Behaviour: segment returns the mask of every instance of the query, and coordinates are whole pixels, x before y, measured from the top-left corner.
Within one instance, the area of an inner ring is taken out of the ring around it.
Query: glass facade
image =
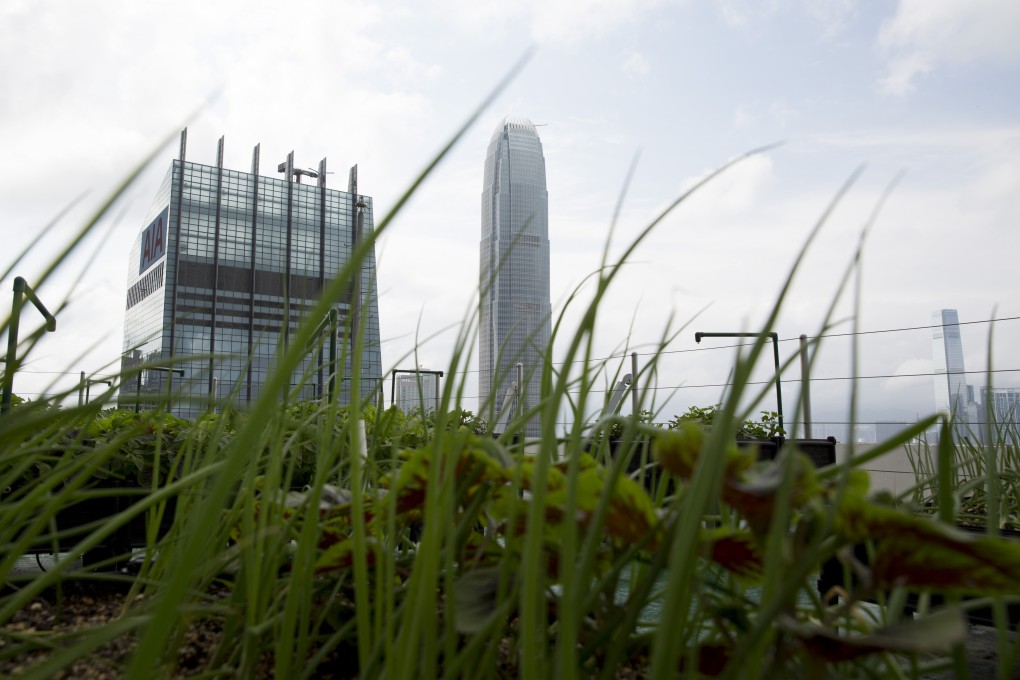
[[[983,405],[991,407],[995,425],[1007,424],[1014,427],[1020,420],[1020,389],[1014,388],[992,388],[982,387],[981,392]]]
[[[945,309],[932,312],[932,326],[934,373],[935,402],[936,410],[952,414],[957,420],[957,433],[964,433],[967,419],[968,392],[957,309]]]
[[[541,367],[549,345],[551,312],[549,277],[548,200],[544,154],[535,126],[528,120],[506,117],[495,130],[488,147],[483,179],[480,257],[480,412],[492,422],[516,376],[515,364],[522,363],[524,382],[522,393],[525,409],[539,404]],[[537,417],[527,423],[525,434],[530,437],[540,435],[541,423]]]
[[[296,182],[175,160],[163,181],[130,256],[123,355],[123,368],[143,363],[183,369],[184,376],[172,375],[172,410],[175,415],[192,419],[206,410],[210,396],[244,406],[260,396],[278,354],[350,257],[359,201],[363,201],[363,233],[372,231],[372,198]],[[364,341],[360,375],[360,395],[367,397],[380,386],[381,364],[374,251],[363,260],[360,275]],[[327,394],[331,360],[318,346],[312,347],[290,379],[291,398],[312,400]],[[344,404],[350,397],[351,356],[346,350],[353,286],[349,284],[333,306],[338,311],[342,362],[339,400]],[[167,371],[145,370],[134,390],[122,389],[121,405],[134,404],[137,393],[164,393],[167,389]]]

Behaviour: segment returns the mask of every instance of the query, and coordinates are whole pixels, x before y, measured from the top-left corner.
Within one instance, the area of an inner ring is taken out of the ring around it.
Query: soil
[[[17,677],[50,657],[50,646],[55,643],[61,646],[71,645],[93,628],[117,619],[135,603],[127,602],[129,585],[100,581],[70,581],[63,584],[61,590],[46,593],[21,610],[2,628],[3,634],[0,638],[0,658],[11,651],[14,635],[23,640],[40,643],[10,659],[0,659],[0,677]],[[94,650],[89,656],[73,662],[69,668],[54,674],[52,678],[117,679],[138,642],[131,633],[118,637]],[[199,621],[189,627],[178,652],[176,677],[187,677],[206,670],[217,648],[221,635],[220,627],[213,621]],[[271,673],[261,672],[260,677],[271,677]]]
[[[66,581],[59,591],[47,592],[18,612],[0,631],[0,678],[16,678],[49,659],[53,649],[72,645],[95,627],[115,620],[140,602],[127,602],[129,585],[122,582],[94,581]],[[110,680],[119,678],[137,643],[133,634],[125,634],[95,649],[89,656],[78,659],[65,669],[48,676],[57,679]],[[178,650],[173,678],[185,678],[208,672],[222,636],[222,629],[216,621],[202,620],[190,625]],[[967,644],[969,675],[974,680],[995,679],[997,667],[996,659],[997,637],[995,629],[973,625]],[[317,670],[316,676],[334,678],[355,677],[350,673],[356,662],[338,653],[329,656]],[[514,676],[515,666],[508,642],[501,646],[499,656],[501,668],[510,676]],[[273,678],[272,657],[267,654],[256,668],[254,679]],[[645,668],[631,667],[619,669],[618,678],[646,678]],[[941,680],[954,677],[950,672],[937,675],[925,676],[926,680]],[[28,649],[14,653],[14,646],[29,641]],[[1020,667],[1010,677],[1020,680]],[[1015,641],[1016,633],[1011,633],[1011,640]]]

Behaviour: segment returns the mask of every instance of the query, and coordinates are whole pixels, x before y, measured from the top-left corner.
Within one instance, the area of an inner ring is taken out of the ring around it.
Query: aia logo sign
[[[167,206],[157,216],[143,231],[141,235],[141,247],[139,273],[140,274],[166,254],[166,246],[168,223],[169,206]]]

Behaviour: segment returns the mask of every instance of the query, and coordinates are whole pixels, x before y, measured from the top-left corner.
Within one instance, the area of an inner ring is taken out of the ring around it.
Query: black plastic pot
[[[63,552],[72,550],[91,529],[97,528],[144,498],[144,494],[132,493],[118,493],[116,489],[111,489],[111,495],[85,499],[57,511],[56,522],[58,533],[74,532],[57,540],[57,549]],[[124,558],[101,568],[105,570],[119,570],[130,556],[130,550],[146,546],[147,513],[140,513],[108,536],[98,545],[83,554],[83,565],[88,568],[116,557]],[[158,532],[160,538],[168,532],[174,520],[176,498],[167,500],[166,508]],[[44,543],[33,547],[33,552],[43,553],[52,551],[52,543]]]
[[[736,439],[737,446],[741,448],[758,448],[758,460],[774,460],[783,446],[794,447],[809,457],[818,469],[836,463],[836,439],[832,437],[821,439],[787,439],[781,436],[768,439]]]
[[[832,587],[844,587],[844,567],[837,557],[832,557],[822,565],[817,585],[819,593],[824,597]],[[971,623],[976,625],[995,626],[992,608],[982,608],[969,611],[968,618]],[[1020,605],[1012,604],[1007,606],[1007,616],[1010,629],[1017,630],[1020,623]],[[866,566],[870,563],[866,544],[856,544],[853,550],[854,559]],[[919,597],[916,593],[909,593],[904,608],[905,613],[912,613],[917,610]],[[1000,537],[1012,541],[1020,541],[1020,531],[1005,529],[1000,529]],[[958,529],[974,533],[985,534],[985,528],[966,525],[958,525]],[[941,605],[946,599],[942,596],[936,593],[930,597],[931,606]],[[857,583],[857,577],[851,571],[850,580],[852,585]],[[874,597],[868,600],[874,602]]]

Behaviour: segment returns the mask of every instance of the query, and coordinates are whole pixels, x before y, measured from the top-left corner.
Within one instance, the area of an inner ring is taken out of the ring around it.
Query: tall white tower
[[[934,373],[935,405],[937,410],[951,414],[957,422],[957,432],[961,434],[965,433],[968,413],[968,392],[957,309],[945,309],[932,312],[932,326]]]
[[[492,422],[513,382],[517,379],[515,366],[519,363],[523,365],[523,382],[519,393],[525,410],[539,404],[541,366],[548,358],[551,310],[549,276],[548,199],[544,153],[535,126],[527,119],[507,117],[496,127],[489,144],[484,169],[481,218],[480,273],[480,343],[479,362],[480,414]],[[525,434],[530,437],[539,435],[541,428],[540,418],[535,417],[527,423]]]

